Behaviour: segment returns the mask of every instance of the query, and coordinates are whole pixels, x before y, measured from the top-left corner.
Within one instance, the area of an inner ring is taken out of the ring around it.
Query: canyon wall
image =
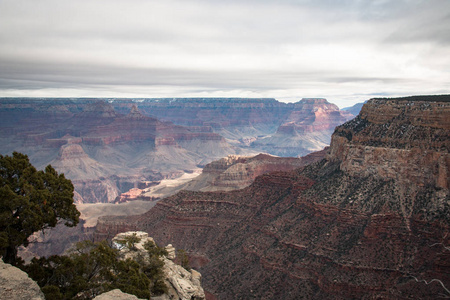
[[[201,165],[230,154],[235,154],[240,151],[233,148],[218,133],[193,130],[165,121],[163,122],[141,113],[136,106],[132,106],[127,114],[120,114],[107,102],[94,99],[3,99],[0,103],[0,153],[7,154],[16,151],[27,154],[38,169],[42,169],[50,163],[59,173],[63,173],[74,183],[76,203],[112,202],[122,193],[141,185],[180,175],[181,171],[194,169]]]
[[[63,98],[0,98],[0,153],[9,154],[15,151],[27,154],[33,164],[40,170],[50,163],[60,172],[64,173],[74,183],[77,203],[113,202],[120,195],[134,188],[177,176],[229,155],[255,155],[262,152],[285,156],[302,156],[314,150],[320,150],[329,143],[332,127],[350,117],[323,99],[304,99],[296,103],[287,104],[271,99],[208,98],[164,99],[125,99]],[[293,122],[297,128],[295,133],[277,134],[286,122]],[[299,127],[309,128],[299,133]]]
[[[294,103],[284,103],[271,99],[209,98],[172,98],[170,99],[143,99],[138,102],[127,100],[117,100],[112,103],[116,110],[124,113],[129,111],[131,106],[135,105],[147,115],[199,130],[213,131],[224,137],[233,146],[279,156],[303,156],[313,151],[318,151],[329,145],[331,135],[335,127],[355,116],[350,113],[340,110],[337,106],[322,98],[307,98]]]
[[[432,299],[449,296],[450,274],[450,199],[448,186],[450,119],[450,95],[393,99],[373,99],[366,104],[357,118],[336,128],[327,157],[320,161],[292,171],[270,173],[257,177],[253,184],[241,190],[225,192],[204,192],[184,191],[162,200],[148,212],[139,216],[99,219],[96,234],[98,238],[128,230],[144,230],[161,243],[174,242],[175,247],[184,249],[189,253],[192,265],[202,271],[205,290],[218,299],[375,299]]]

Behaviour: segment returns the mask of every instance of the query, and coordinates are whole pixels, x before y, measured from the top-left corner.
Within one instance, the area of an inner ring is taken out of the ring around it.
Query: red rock
[[[142,215],[116,220],[105,218],[98,223],[97,236],[102,237],[123,227],[132,227],[149,232],[159,244],[174,241],[175,248],[182,248],[194,256],[204,258],[199,265],[205,289],[217,299],[380,299],[432,299],[449,294],[437,280],[448,288],[450,280],[450,240],[448,172],[449,141],[450,131],[446,124],[449,117],[450,100],[447,96],[428,99],[372,100],[365,105],[359,117],[337,128],[334,134],[328,157],[321,161],[293,171],[271,173],[260,176],[247,188],[230,192],[194,192],[184,191],[161,201],[150,211]],[[408,134],[400,134],[403,127],[409,124]]]

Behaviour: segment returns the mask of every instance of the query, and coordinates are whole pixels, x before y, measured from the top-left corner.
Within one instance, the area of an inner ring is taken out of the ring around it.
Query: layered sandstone
[[[302,156],[313,151],[318,151],[329,145],[331,135],[335,126],[339,125],[354,116],[346,112],[342,111],[335,105],[324,99],[316,98],[303,99],[295,103],[284,103],[271,99],[210,98],[179,98],[177,99],[144,99],[136,103],[130,100],[117,100],[112,103],[117,111],[126,112],[135,104],[146,114],[181,125],[190,127],[191,131],[214,132],[224,137],[234,146],[280,156]]]
[[[364,176],[373,175],[397,180],[407,184],[423,186],[431,185],[441,188],[448,189],[450,185],[449,177],[450,159],[449,153],[450,145],[449,133],[450,129],[450,106],[448,101],[437,101],[432,97],[423,97],[392,99],[388,100],[380,99],[374,99],[364,105],[359,116],[337,129],[333,137],[331,152],[331,157],[342,161],[341,169],[353,175]]]
[[[102,202],[112,202],[121,194],[133,188],[139,188],[143,183],[154,182],[169,178],[186,170],[191,170],[209,162],[240,150],[233,148],[219,135],[203,127],[196,127],[192,131],[185,127],[144,115],[134,104],[126,114],[118,113],[110,102],[97,99],[3,99],[0,103],[0,153],[7,154],[15,150],[29,155],[31,162],[40,170],[50,163],[58,172],[63,173],[74,183],[77,202],[91,203]]]
[[[296,103],[284,103],[271,99],[207,98],[165,99],[111,99],[75,98],[71,99],[49,98],[42,99],[26,98],[2,98],[0,104],[0,153],[6,154],[17,151],[27,154],[34,165],[40,169],[50,164],[74,182],[77,202],[110,202],[131,188],[139,188],[140,183],[161,180],[184,171],[192,170],[229,155],[255,155],[262,152],[285,156],[300,156],[328,145],[333,127],[346,118],[343,112],[323,99],[304,99]],[[279,133],[294,123],[293,133]]]
[[[278,171],[290,171],[319,160],[325,157],[326,151],[322,150],[312,155],[308,155],[300,158],[288,157],[277,157],[265,154],[260,154],[253,157],[230,156],[206,165],[201,176],[196,181],[205,180],[201,177],[206,177],[207,185],[199,189],[188,188],[189,190],[212,191],[221,191],[241,189],[250,185],[259,176],[268,173]]]
[[[140,216],[116,219],[106,218],[99,220],[97,236],[130,228],[144,230],[163,243],[173,242],[174,246],[188,251],[192,262],[203,274],[205,289],[219,299],[239,298],[244,299],[375,299],[431,299],[450,296],[450,225],[449,221],[450,203],[448,184],[448,149],[450,96],[435,97],[400,99],[374,99],[365,104],[358,118],[337,128],[334,134],[328,157],[318,162],[294,171],[269,173],[258,177],[248,188],[229,192],[202,192],[184,191],[161,201],[150,211]]]
[[[127,192],[120,195],[115,202],[123,202],[142,199],[149,200],[158,200],[176,193],[182,190],[199,191],[230,191],[244,188],[248,186],[260,175],[276,171],[289,171],[319,160],[325,157],[327,151],[323,150],[300,158],[292,158],[276,157],[265,154],[260,154],[252,157],[231,155],[216,161],[211,162],[204,167],[201,173],[195,172],[186,173],[176,179],[170,180],[163,180],[153,185],[138,188],[134,188]]]
[[[276,155],[285,156],[302,156],[313,151],[318,151],[329,145],[331,136],[335,127],[354,117],[349,113],[342,111],[335,105],[330,103],[325,99],[304,99],[293,104],[294,108],[279,127],[274,135],[253,141],[252,145]]]

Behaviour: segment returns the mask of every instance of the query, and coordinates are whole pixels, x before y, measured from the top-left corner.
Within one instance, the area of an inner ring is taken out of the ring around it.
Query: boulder
[[[116,289],[102,294],[94,298],[94,300],[137,300],[140,299],[136,297],[136,296],[125,293],[123,293],[120,289]]]
[[[44,300],[45,298],[39,287],[37,283],[32,280],[26,273],[15,267],[9,264],[4,263],[0,258],[0,299],[5,300]]]

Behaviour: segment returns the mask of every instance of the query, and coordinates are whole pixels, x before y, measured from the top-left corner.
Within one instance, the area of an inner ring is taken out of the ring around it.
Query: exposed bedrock
[[[247,188],[229,192],[200,192],[184,191],[162,200],[147,213],[134,217],[100,219],[96,234],[103,237],[117,230],[144,230],[163,243],[170,242],[188,252],[193,263],[202,273],[205,290],[220,299],[375,299],[432,299],[449,296],[450,276],[450,201],[448,185],[449,126],[450,95],[399,99],[371,99],[363,108],[359,117],[338,127],[334,133],[328,156],[319,162],[288,172],[277,172],[261,175]]]

